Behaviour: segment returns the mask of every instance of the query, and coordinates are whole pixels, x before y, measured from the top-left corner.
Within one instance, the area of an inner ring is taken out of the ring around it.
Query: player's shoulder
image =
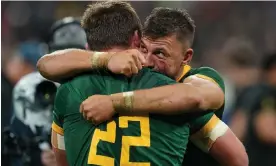
[[[150,68],[144,68],[142,71],[142,75],[146,77],[145,78],[157,79],[158,80],[174,81],[174,80],[165,75]]]
[[[96,84],[100,84],[103,83],[104,78],[105,74],[104,72],[96,71],[91,71],[89,72],[83,73],[76,76],[70,79],[65,82],[67,85],[71,85],[73,87],[81,88],[85,88]]]
[[[188,76],[190,76],[194,75],[201,78],[205,79],[210,80],[216,83],[224,90],[225,90],[225,86],[224,81],[221,75],[218,71],[213,68],[205,66],[204,67],[194,68],[191,69]]]
[[[190,74],[193,75],[200,74],[208,76],[217,77],[218,77],[222,78],[219,72],[213,68],[205,66],[204,67],[194,68],[192,68]]]
[[[148,68],[142,68],[144,69],[140,70],[138,74],[133,76],[131,80],[131,86],[135,88],[142,88],[142,89],[146,88],[150,88],[159,86],[172,84],[176,83],[175,80],[172,79],[158,72],[157,72],[152,69]]]
[[[58,89],[58,91],[63,91],[63,93],[75,92],[84,93],[90,89],[103,89],[100,87],[104,87],[104,83],[105,84],[103,80],[104,74],[100,72],[96,71],[93,71],[89,72],[83,73],[69,79],[62,83]]]

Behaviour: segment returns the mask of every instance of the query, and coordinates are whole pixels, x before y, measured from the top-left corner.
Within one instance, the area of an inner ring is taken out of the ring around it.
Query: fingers
[[[110,96],[106,95],[94,95],[82,102],[82,103],[80,106],[80,112],[84,119],[89,121],[93,123],[95,125],[97,125],[110,119],[115,113],[112,102]]]
[[[138,72],[139,71],[137,66],[135,62],[132,62],[131,65],[131,73],[133,74],[137,74]]]
[[[142,68],[142,64],[145,63],[145,59],[143,55],[137,50],[133,50],[129,56],[128,63],[125,67],[122,73],[123,74],[127,76],[131,76],[133,74],[137,74]]]
[[[86,112],[83,112],[82,114],[84,119],[89,120],[89,119],[86,114]]]
[[[85,106],[87,102],[87,99],[83,101],[80,106],[80,110],[79,110],[81,114],[82,114],[84,119],[88,120],[87,114],[87,110],[89,109],[85,109]]]
[[[138,71],[142,69],[142,65],[143,61],[142,63],[139,57],[140,53],[137,54],[139,55],[132,54],[134,55],[132,55],[136,66],[135,66],[137,69],[137,74],[138,72]],[[135,71],[136,71],[136,70],[135,69]]]
[[[86,113],[84,107],[84,102],[86,101],[82,102],[81,106],[80,104],[80,110],[79,108],[80,113],[82,113],[84,119],[87,119]]]
[[[91,122],[92,122],[92,124],[96,125],[96,121],[92,118],[88,118],[87,120]]]
[[[137,56],[139,60],[142,64],[145,64],[146,62],[145,56],[143,54],[137,50]]]
[[[126,75],[124,76],[130,77],[132,74],[131,69],[132,71],[131,67],[132,69],[131,64],[129,61],[128,66],[124,66],[126,67],[122,69],[124,70],[121,71],[121,74]]]
[[[91,114],[91,112],[87,111],[89,110],[84,108],[85,103],[84,105],[85,100],[80,106],[80,113],[82,113],[83,118],[86,120],[90,121],[95,125],[97,125],[97,120],[96,122],[93,118],[93,114]]]

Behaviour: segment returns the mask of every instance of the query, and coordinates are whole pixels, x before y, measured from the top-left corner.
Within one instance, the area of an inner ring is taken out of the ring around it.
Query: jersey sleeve
[[[199,67],[195,73],[195,77],[196,75],[197,77],[211,81],[218,85],[223,91],[225,94],[225,85],[223,80],[219,73],[215,70],[211,68],[207,67],[201,67],[200,69]]]
[[[52,130],[61,135],[64,135],[63,125],[64,121],[64,116],[67,114],[79,112],[79,108],[81,103],[84,99],[70,84],[71,83],[65,83],[60,86],[57,91],[54,106],[53,117]]]
[[[64,134],[63,129],[63,117],[66,111],[66,97],[69,93],[69,91],[65,84],[62,84],[58,89],[56,94],[54,106],[53,117],[52,130],[53,130],[57,133],[61,135],[63,135]]]
[[[211,112],[203,116],[201,116],[195,119],[190,122],[191,132],[190,140],[199,148],[203,151],[207,153],[212,146],[216,139],[224,134],[228,128],[228,126],[221,121],[213,112]]]
[[[215,114],[213,113],[215,112],[210,112],[206,114],[201,113],[203,114],[202,115],[198,114],[190,118],[193,119],[189,121],[191,134],[192,135],[196,133],[202,129],[203,127],[207,125],[208,126],[207,124]]]

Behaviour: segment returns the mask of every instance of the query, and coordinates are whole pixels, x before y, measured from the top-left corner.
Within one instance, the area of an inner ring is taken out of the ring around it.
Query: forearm
[[[44,56],[38,61],[37,66],[38,69],[41,74],[41,75],[50,80],[59,82],[60,81],[71,77],[82,72],[88,71],[93,69],[93,65],[91,61],[92,56],[94,56],[94,52],[77,49],[67,49],[65,50],[57,51],[50,54],[48,54]],[[108,54],[108,53],[102,55],[104,56],[99,58],[104,58],[109,55]]]
[[[202,102],[202,98],[198,90],[193,85],[180,83],[178,84],[165,86],[146,90],[142,90],[134,91],[134,94],[132,100],[133,101],[132,106],[131,112],[135,114],[146,113],[152,113],[171,114],[175,114],[194,111],[195,109],[199,109]],[[116,111],[120,113],[120,111],[125,112],[124,109],[120,109],[119,106],[124,106],[125,100],[122,93],[112,95],[113,104],[117,107]]]
[[[52,147],[57,163],[58,166],[68,166],[69,164],[67,163],[65,147],[64,138],[64,136],[60,134],[53,129],[52,130],[51,139]]]
[[[66,158],[66,152],[64,151],[59,150],[55,148],[53,148],[53,150],[55,154],[55,158],[57,162],[57,166],[69,166],[69,165]]]
[[[80,72],[89,70],[91,67],[89,59],[91,55],[91,52],[81,50],[77,49],[67,49],[65,50],[56,51],[54,52],[46,55],[39,59],[38,64],[37,62],[37,67],[42,76],[50,80],[57,81],[59,81],[70,77]]]

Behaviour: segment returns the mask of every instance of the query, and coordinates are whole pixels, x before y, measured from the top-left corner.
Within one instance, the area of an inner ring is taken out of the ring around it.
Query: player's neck
[[[174,79],[176,80],[180,80],[183,74],[184,66],[185,65],[181,66],[181,67]]]

